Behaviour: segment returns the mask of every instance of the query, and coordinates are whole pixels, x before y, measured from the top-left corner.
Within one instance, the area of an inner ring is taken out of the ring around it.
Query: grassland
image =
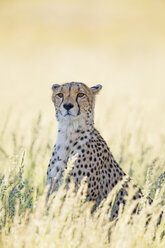
[[[40,113],[29,126],[27,132],[22,131],[18,126],[8,130],[7,125],[2,129],[1,136],[0,156],[1,160],[0,187],[0,247],[109,247],[154,247],[164,247],[165,243],[165,219],[164,214],[160,221],[160,215],[164,208],[165,203],[164,168],[165,159],[163,153],[157,151],[153,145],[149,145],[145,142],[146,136],[142,126],[138,125],[132,134],[131,130],[127,131],[126,127],[122,127],[122,133],[119,139],[112,135],[112,148],[116,142],[116,157],[120,164],[134,180],[140,184],[145,195],[150,195],[153,200],[153,205],[148,205],[143,198],[140,202],[140,213],[131,217],[131,213],[135,206],[131,199],[132,192],[131,191],[127,201],[127,207],[120,214],[119,221],[109,222],[111,209],[108,204],[114,200],[116,191],[112,192],[109,196],[93,214],[91,214],[92,207],[92,203],[85,202],[85,193],[86,187],[83,183],[77,195],[75,194],[72,182],[68,191],[65,187],[65,179],[57,194],[55,195],[46,203],[46,190],[44,185],[45,181],[46,169],[53,145],[53,128],[52,123],[43,124],[42,117]],[[12,152],[8,152],[6,141],[8,141]],[[125,126],[130,125],[129,119]],[[164,146],[164,141],[159,145]],[[10,122],[8,118],[5,123]],[[116,121],[114,118],[114,125]]]
[[[164,96],[165,88],[164,64],[165,50],[164,44],[165,40],[164,24],[165,20],[163,1],[120,1],[83,1],[76,1],[56,0],[10,1],[6,0],[0,2],[0,66],[1,70],[0,91],[0,248],[54,247],[79,248],[93,247],[134,248],[165,248],[165,216],[159,217],[165,206],[165,152],[165,118],[164,114],[165,104]],[[109,218],[111,209],[108,204],[115,199],[116,188],[91,216],[92,203],[84,201],[86,187],[84,183],[76,196],[72,182],[67,192],[64,182],[57,194],[46,203],[46,194],[45,183],[47,167],[56,138],[57,126],[54,116],[54,109],[51,100],[51,83],[56,82],[74,81],[82,81],[90,86],[96,83],[103,83],[103,88],[96,100],[95,124],[107,142],[116,159],[125,172],[141,187],[145,195],[149,195],[153,200],[153,205],[147,205],[144,199],[140,201],[140,212],[131,217],[131,213],[135,205],[131,200],[132,190],[128,198],[126,207],[120,214],[118,221],[110,222]]]

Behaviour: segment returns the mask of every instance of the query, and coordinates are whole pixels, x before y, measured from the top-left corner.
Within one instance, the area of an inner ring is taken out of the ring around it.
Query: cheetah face
[[[84,84],[82,83],[78,83],[73,82],[64,84],[61,85],[55,84],[51,87],[53,91],[52,100],[55,106],[56,113],[56,117],[58,121],[65,120],[74,120],[82,118],[87,119],[89,119],[93,117],[94,108],[95,100],[95,95],[99,92],[102,87],[101,85],[98,85],[90,88]]]

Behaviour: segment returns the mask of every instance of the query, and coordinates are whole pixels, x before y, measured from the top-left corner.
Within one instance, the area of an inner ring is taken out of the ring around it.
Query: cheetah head
[[[97,85],[90,88],[86,85],[82,83],[72,82],[71,83],[67,83],[60,85],[55,83],[52,87],[53,92],[52,96],[52,100],[55,106],[56,113],[56,117],[59,122],[65,120],[65,121],[70,120],[74,121],[78,120],[83,119],[90,122],[93,120],[94,107],[95,103],[95,95],[100,91],[102,87],[101,85]]]

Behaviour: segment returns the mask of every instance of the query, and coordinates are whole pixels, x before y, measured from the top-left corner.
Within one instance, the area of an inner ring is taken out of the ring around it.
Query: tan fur
[[[55,106],[57,120],[59,124],[57,141],[48,167],[46,184],[51,184],[54,180],[54,190],[58,189],[62,174],[67,165],[68,160],[74,155],[78,153],[78,157],[75,163],[74,167],[70,173],[73,177],[76,184],[78,186],[83,178],[87,176],[88,190],[88,199],[96,201],[96,204],[99,204],[101,200],[105,198],[110,191],[125,175],[125,174],[115,160],[109,148],[104,140],[94,126],[94,113],[95,97],[103,86],[99,85],[90,88],[84,84],[72,82],[61,85],[55,85],[52,87],[53,91],[52,99]],[[116,203],[115,212],[112,217],[118,216],[117,215],[120,203],[125,203],[124,196],[126,193],[127,184],[120,190],[119,199]],[[65,104],[71,104],[72,108],[68,110],[65,109]],[[80,97],[78,97],[80,93]],[[138,194],[139,198],[140,194]]]

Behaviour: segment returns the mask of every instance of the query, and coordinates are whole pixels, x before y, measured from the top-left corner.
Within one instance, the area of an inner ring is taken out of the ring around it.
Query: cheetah
[[[94,126],[94,118],[95,98],[102,88],[102,85],[97,85],[90,88],[83,83],[75,82],[71,82],[60,85],[55,83],[52,87],[53,92],[52,96],[52,100],[55,106],[56,119],[57,119],[59,126],[57,139],[47,171],[47,177],[46,184],[51,184],[53,179],[54,191],[58,190],[64,169],[67,167],[68,160],[73,156],[77,154],[77,158],[70,174],[74,179],[76,185],[80,184],[82,179],[86,177],[88,187],[87,192],[87,196],[89,200],[95,201],[97,205],[103,200],[119,181],[121,181],[126,175],[125,173],[115,160],[106,142],[102,137],[99,132]],[[126,182],[119,193],[115,211],[112,217],[112,219],[116,217],[118,213],[120,203],[125,204],[124,196],[127,194],[126,189],[128,186]],[[139,190],[134,197],[135,199],[142,196]]]

